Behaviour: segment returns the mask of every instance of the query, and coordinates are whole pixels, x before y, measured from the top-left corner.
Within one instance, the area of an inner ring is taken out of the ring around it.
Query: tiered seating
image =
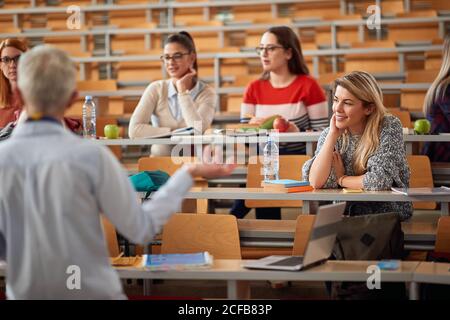
[[[337,31],[337,43],[340,45],[348,44],[359,41],[358,29],[357,26],[349,26],[347,27],[339,27]],[[317,46],[328,47],[330,46],[332,39],[331,31],[329,27],[325,26],[323,27],[317,27],[316,30],[316,42],[315,40]],[[339,20],[361,20],[361,15],[354,15],[328,16],[324,16],[324,20],[328,21]]]
[[[422,111],[423,107],[423,103],[426,93],[427,89],[401,89],[401,99],[400,103],[402,108],[411,111]],[[439,70],[416,70],[407,72],[406,83],[415,83],[420,82],[429,83],[433,82],[437,75]]]
[[[330,27],[314,27],[314,20],[330,21],[351,20],[360,21],[368,16],[367,7],[373,3],[369,1],[347,1],[346,7],[341,7],[341,1],[335,0],[300,3],[293,2],[276,6],[277,10],[273,11],[273,4],[247,5],[208,7],[202,5],[202,0],[197,7],[177,7],[173,9],[173,25],[183,28],[226,28],[229,24],[240,25],[242,29],[223,32],[223,39],[218,31],[192,31],[199,53],[218,53],[222,52],[237,53],[242,50],[251,50],[259,44],[260,38],[267,25],[291,25],[297,21],[312,23],[310,27],[292,28],[299,33],[304,51],[329,48],[332,42]],[[109,55],[152,55],[158,57],[161,53],[164,34],[156,33],[145,35],[145,30],[153,31],[168,24],[167,9],[137,10],[122,9],[89,12],[85,14],[86,23],[83,30],[102,30],[105,25],[109,30],[120,29],[140,29],[137,34],[111,34]],[[440,44],[437,22],[426,23],[383,25],[381,32],[370,31],[364,25],[362,38],[357,26],[337,26],[336,46],[354,48],[395,48],[402,42],[407,44],[414,40],[425,40],[434,44]],[[383,76],[388,74],[396,76],[395,83],[401,83],[403,70],[397,52],[392,53],[348,54],[335,59],[330,56],[319,56],[318,64],[314,65],[312,56],[305,56],[308,67],[318,75],[322,84],[327,75],[361,69]],[[122,84],[146,84],[153,80],[162,78],[163,66],[159,60],[139,62],[87,63],[84,68],[86,80],[95,81],[111,76]],[[223,80],[214,87],[245,87],[250,79],[257,78],[261,72],[260,60],[256,57],[220,59],[220,74]],[[34,38],[30,43],[50,43],[70,52],[74,57],[87,57],[108,54],[104,34],[85,37],[87,51],[83,51],[80,35]],[[404,1],[398,0],[381,0],[383,19],[413,17],[436,17],[450,6],[440,1],[411,1],[410,12],[405,12]],[[385,97],[385,104],[389,107],[421,112],[424,90],[401,89],[388,91]],[[441,54],[438,50],[424,53],[405,53],[404,71],[409,72],[416,70],[435,70],[440,67]],[[66,30],[66,12],[27,15],[21,28],[45,27],[55,31]],[[242,93],[221,94],[221,111],[239,112]],[[116,115],[126,110],[131,112],[136,100],[111,99],[109,111]],[[214,79],[214,59],[199,59],[199,73],[202,78]],[[0,24],[5,32],[17,32],[22,29],[14,28],[12,16],[0,15]],[[77,1],[53,1],[57,8],[62,8],[74,4],[85,6],[92,4],[90,0]],[[5,1],[5,8],[28,6],[30,1]],[[159,3],[159,1],[115,1],[116,5]],[[247,29],[248,25],[261,25],[261,29]],[[229,84],[224,81],[224,77],[238,80]],[[420,81],[407,78],[405,83],[416,83]],[[45,6],[45,1],[38,1],[37,6]],[[80,110],[79,106],[72,110],[77,115]],[[98,0],[97,5],[107,2]],[[179,2],[195,2],[188,0]]]
[[[400,68],[398,59],[398,55],[395,53],[382,53],[376,54],[369,54],[371,55],[363,54],[349,54],[345,56],[344,72],[349,72],[353,70],[357,70],[363,68],[366,72],[378,73],[382,70],[383,73],[395,72],[399,72]],[[364,43],[357,42],[352,44],[352,47],[357,48],[375,48],[379,47],[388,48],[395,48],[395,43],[391,41],[368,41]]]
[[[430,39],[439,38],[438,29],[438,23],[418,23],[416,24],[408,24],[390,25],[388,31],[388,39],[395,41],[425,41]],[[431,10],[429,11],[421,11],[406,13],[400,13],[396,15],[399,17],[407,18],[420,17],[436,17],[437,15],[436,11]],[[414,32],[410,32],[413,27]]]

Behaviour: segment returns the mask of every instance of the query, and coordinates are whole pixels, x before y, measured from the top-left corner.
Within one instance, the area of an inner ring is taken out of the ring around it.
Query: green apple
[[[109,139],[117,139],[119,135],[119,128],[117,125],[113,124],[109,124],[104,126],[104,135]]]
[[[419,119],[415,121],[414,126],[414,131],[418,133],[419,134],[427,134],[430,132],[431,126],[430,122],[426,119]]]

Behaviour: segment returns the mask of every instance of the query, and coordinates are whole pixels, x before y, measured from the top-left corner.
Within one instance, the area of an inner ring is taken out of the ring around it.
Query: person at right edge
[[[450,34],[447,34],[443,47],[443,61],[438,75],[427,92],[424,103],[424,111],[425,115],[431,124],[430,134],[450,133]],[[450,162],[450,142],[426,142],[422,153],[428,156],[431,162]]]

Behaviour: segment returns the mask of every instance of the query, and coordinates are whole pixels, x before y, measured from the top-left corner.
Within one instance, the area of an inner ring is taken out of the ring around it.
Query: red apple
[[[289,121],[288,121],[282,117],[278,117],[274,120],[273,124],[273,128],[278,130],[280,132],[285,132],[288,130],[289,126]]]

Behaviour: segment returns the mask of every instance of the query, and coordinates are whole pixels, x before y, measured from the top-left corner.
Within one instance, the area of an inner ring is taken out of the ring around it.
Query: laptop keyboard
[[[292,256],[278,261],[273,263],[268,264],[268,265],[273,266],[294,266],[299,265],[303,263],[303,256]]]

